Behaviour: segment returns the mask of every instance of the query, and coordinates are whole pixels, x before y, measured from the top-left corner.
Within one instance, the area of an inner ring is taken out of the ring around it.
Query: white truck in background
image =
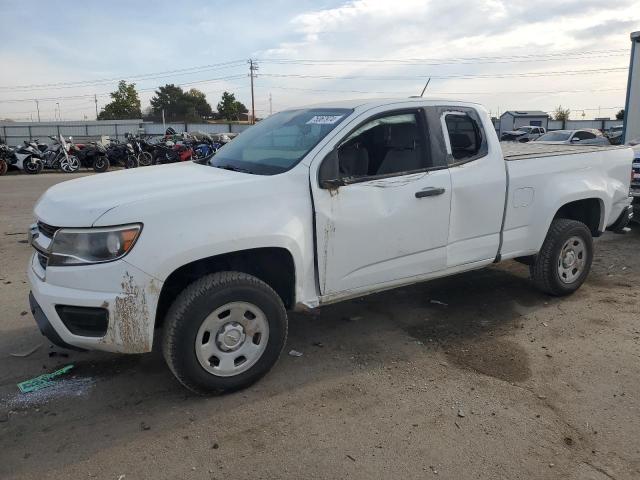
[[[230,391],[254,383],[274,365],[287,339],[287,310],[303,310],[388,289],[479,268],[511,258],[529,264],[533,284],[550,295],[568,295],[581,286],[589,272],[594,253],[592,239],[606,230],[622,231],[632,215],[629,193],[633,153],[626,147],[577,146],[509,143],[501,146],[485,108],[473,103],[416,98],[410,99],[341,102],[280,112],[258,123],[221,149],[208,164],[186,163],[115,172],[68,181],[50,188],[37,202],[30,239],[35,251],[28,268],[31,309],[41,330],[52,342],[65,347],[139,354],[160,347],[170,368],[184,386],[199,393]],[[154,334],[159,328],[160,343],[153,346]]]

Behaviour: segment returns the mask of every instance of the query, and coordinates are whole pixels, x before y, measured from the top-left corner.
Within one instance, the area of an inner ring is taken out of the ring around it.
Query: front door
[[[337,162],[339,188],[323,188],[315,178],[312,184],[315,213],[319,282],[322,295],[345,294],[362,288],[391,283],[443,269],[446,265],[446,249],[448,237],[451,194],[450,174],[446,166],[437,165],[432,155],[423,110],[414,108],[391,111],[387,108],[372,112],[356,127],[340,139],[325,160]]]

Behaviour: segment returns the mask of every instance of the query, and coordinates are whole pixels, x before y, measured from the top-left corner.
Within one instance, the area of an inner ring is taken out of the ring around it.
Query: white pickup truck
[[[486,110],[475,103],[420,99],[341,102],[280,112],[256,124],[220,150],[208,164],[185,163],[108,173],[65,182],[50,188],[37,202],[29,239],[35,250],[28,269],[31,309],[42,332],[53,342],[64,347],[134,353],[151,351],[155,332],[169,367],[184,386],[199,393],[227,391],[247,386],[265,374],[278,359],[287,337],[287,310],[303,310],[408,284],[477,269],[502,260],[517,259],[529,265],[534,286],[551,295],[568,295],[585,281],[594,255],[592,239],[607,229],[621,231],[631,218],[629,191],[633,153],[630,148],[506,143],[502,148]]]

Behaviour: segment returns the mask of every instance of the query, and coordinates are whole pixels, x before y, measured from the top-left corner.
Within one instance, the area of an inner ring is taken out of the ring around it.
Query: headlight
[[[109,262],[122,258],[130,251],[138,238],[142,228],[141,224],[128,225],[113,227],[79,229],[69,228],[63,228],[57,231],[50,248],[51,252],[48,262],[48,266],[82,265]]]

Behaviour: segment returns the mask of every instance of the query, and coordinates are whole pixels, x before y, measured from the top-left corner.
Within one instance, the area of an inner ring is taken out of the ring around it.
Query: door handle
[[[418,198],[428,197],[441,195],[445,192],[445,188],[428,187],[424,189],[415,193],[415,197]]]

